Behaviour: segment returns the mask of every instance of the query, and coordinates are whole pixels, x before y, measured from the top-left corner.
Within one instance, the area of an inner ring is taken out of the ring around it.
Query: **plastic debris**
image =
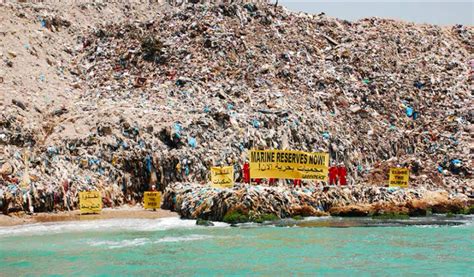
[[[243,184],[235,184],[233,188],[222,189],[194,184],[176,183],[167,187],[163,195],[162,208],[177,212],[184,218],[194,219],[199,218],[209,220],[222,220],[226,213],[232,211],[238,211],[245,214],[256,216],[266,214],[273,214],[281,218],[293,217],[298,215],[305,216],[315,216],[326,215],[334,208],[350,207],[354,205],[369,206],[368,211],[377,213],[396,207],[403,207],[411,212],[417,212],[417,208],[413,206],[415,202],[426,199],[431,205],[435,205],[445,200],[431,199],[432,192],[422,188],[414,189],[406,189],[375,187],[371,186],[365,187],[316,187],[305,185],[294,188],[286,185],[277,187],[255,186]],[[442,195],[446,192],[438,191],[434,194]]]
[[[141,201],[142,193],[153,185],[162,190],[177,182],[206,183],[209,179],[209,167],[217,165],[234,165],[237,183],[243,179],[242,169],[249,149],[288,149],[329,152],[331,160],[347,168],[347,188],[385,186],[389,167],[398,164],[412,168],[410,185],[429,190],[444,189],[454,194],[452,187],[463,187],[468,195],[474,184],[472,168],[472,144],[473,122],[471,89],[473,72],[472,51],[473,27],[423,25],[378,18],[367,18],[354,22],[318,15],[291,12],[280,6],[262,4],[186,5],[164,9],[150,4],[130,5],[115,3],[68,4],[63,10],[33,3],[8,3],[0,7],[9,25],[21,22],[21,28],[33,28],[31,38],[23,36],[21,42],[8,31],[2,39],[13,42],[20,47],[0,51],[5,66],[0,68],[7,101],[0,100],[0,167],[7,163],[14,169],[0,177],[3,208],[19,211],[30,205],[37,211],[77,209],[78,191],[92,189],[100,190],[106,207]],[[85,16],[83,20],[63,20],[63,13],[72,11]],[[30,179],[24,199],[20,184],[27,171]],[[409,103],[413,110],[411,119],[398,103]],[[32,74],[24,74],[16,67],[35,68],[40,65]],[[20,21],[14,19],[19,9],[26,16]],[[21,154],[26,151],[31,153],[26,163]],[[44,83],[30,76],[43,76]],[[460,165],[449,162],[454,159],[461,161]],[[43,26],[37,36],[38,23]],[[138,17],[129,21],[131,13]],[[102,12],[111,9],[112,15]],[[22,47],[26,41],[30,49]]]

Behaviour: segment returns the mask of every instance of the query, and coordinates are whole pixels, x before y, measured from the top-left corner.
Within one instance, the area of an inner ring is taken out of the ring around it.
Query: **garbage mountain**
[[[348,182],[353,186],[386,186],[389,168],[397,165],[410,167],[412,188],[443,189],[453,193],[472,194],[473,136],[473,27],[459,25],[447,27],[377,18],[369,18],[354,22],[318,15],[291,12],[280,6],[248,4],[209,5],[193,4],[177,8],[151,5],[149,12],[121,4],[93,4],[72,7],[87,18],[97,17],[93,20],[74,23],[74,17],[62,18],[59,9],[23,9],[23,15],[52,41],[59,39],[65,48],[49,59],[51,77],[64,87],[41,109],[33,103],[2,96],[0,126],[2,176],[0,188],[4,207],[40,211],[77,208],[77,191],[96,188],[103,192],[105,205],[112,206],[140,200],[144,191],[155,185],[162,190],[174,182],[207,183],[212,165],[234,165],[237,183],[241,180],[241,170],[249,149],[292,149],[328,152],[333,163],[344,165],[348,171]],[[3,62],[10,68],[3,76],[3,81],[16,71],[15,59],[22,58],[2,45]],[[0,88],[5,96],[9,86],[20,85],[4,81]],[[43,44],[31,46],[23,52],[48,46],[43,36]],[[113,19],[107,11],[114,10],[120,15]],[[7,10],[26,6],[19,5],[1,8]],[[38,82],[45,82],[45,75],[39,75]],[[27,94],[26,89],[18,93],[19,98]],[[102,10],[107,20],[99,20]],[[37,19],[40,12],[49,15]]]

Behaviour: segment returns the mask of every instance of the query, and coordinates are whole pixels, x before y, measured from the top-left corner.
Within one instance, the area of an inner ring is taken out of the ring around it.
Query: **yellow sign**
[[[158,209],[160,208],[161,198],[161,194],[160,192],[146,191],[148,192],[144,192],[144,208],[147,209]]]
[[[233,186],[234,182],[233,180],[234,176],[234,170],[233,166],[227,166],[225,167],[212,167],[211,170],[211,180],[213,187],[224,188],[228,188]]]
[[[250,178],[271,178],[294,179],[313,179],[323,181],[327,181],[328,177],[329,155],[328,153],[309,153],[301,151],[285,150],[250,150]]]
[[[80,210],[81,214],[98,213],[101,211],[102,207],[102,203],[101,196],[99,191],[90,191],[88,192],[79,192],[79,200]]]
[[[407,168],[392,168],[390,169],[389,182],[389,186],[392,187],[401,187],[403,188],[408,187],[409,179],[409,169]]]

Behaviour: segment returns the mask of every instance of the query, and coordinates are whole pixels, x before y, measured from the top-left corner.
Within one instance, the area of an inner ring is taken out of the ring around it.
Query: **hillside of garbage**
[[[178,7],[108,3],[73,4],[69,6],[19,3],[0,5],[1,21],[5,28],[0,29],[0,107],[0,206],[3,210],[52,211],[78,208],[78,191],[98,189],[102,192],[104,205],[111,207],[141,201],[142,193],[155,185],[162,191],[176,182],[208,184],[210,166],[234,165],[237,183],[242,180],[241,171],[249,149],[292,149],[313,152],[329,152],[332,163],[346,166],[350,186],[386,187],[390,166],[410,167],[410,186],[424,190],[442,189],[453,193],[472,194],[473,185],[474,127],[473,74],[474,68],[473,27],[457,25],[446,27],[377,18],[369,18],[353,22],[320,15],[291,12],[280,6],[259,4],[185,5]]]

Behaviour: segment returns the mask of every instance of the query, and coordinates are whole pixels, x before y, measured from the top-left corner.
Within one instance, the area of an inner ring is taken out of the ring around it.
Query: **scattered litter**
[[[77,209],[78,192],[84,190],[100,190],[105,207],[141,201],[144,192],[154,185],[162,191],[178,182],[207,183],[211,166],[234,165],[236,182],[243,180],[242,170],[249,149],[288,149],[329,153],[331,160],[347,169],[347,188],[356,188],[352,194],[336,190],[333,197],[357,197],[360,191],[380,189],[383,196],[389,168],[398,164],[412,168],[410,186],[424,189],[445,189],[454,194],[452,186],[466,187],[469,193],[474,183],[472,172],[472,144],[473,122],[471,86],[473,67],[471,52],[474,30],[467,26],[441,27],[427,24],[419,25],[387,19],[369,18],[353,22],[328,17],[291,12],[279,6],[241,4],[211,5],[197,4],[158,10],[152,14],[154,20],[118,21],[87,28],[76,22],[64,20],[58,12],[50,10],[39,19],[33,9],[25,10],[50,39],[62,35],[61,29],[78,36],[60,49],[68,55],[68,61],[49,55],[53,70],[59,63],[67,74],[64,80],[74,87],[74,96],[64,108],[56,104],[56,96],[45,89],[40,92],[51,103],[41,107],[41,116],[34,112],[35,102],[25,100],[24,105],[5,101],[0,118],[0,167],[7,163],[14,169],[0,177],[4,207],[21,210],[29,200],[36,211]],[[206,213],[207,208],[197,211],[197,199],[219,201],[244,201],[245,206],[252,207],[251,198],[233,197],[239,189],[215,191],[211,188],[176,185],[177,209],[183,209],[185,214]],[[286,202],[306,198],[313,208],[330,204],[315,192],[294,194],[290,189],[243,187],[240,195],[255,194],[260,190],[265,191],[265,212],[272,201]],[[21,63],[23,47],[17,53],[6,49],[2,62],[10,67]],[[218,217],[234,204],[216,205],[208,214]],[[22,190],[20,184],[26,172],[30,177],[29,190]],[[191,197],[186,190],[209,194],[213,197]],[[42,71],[38,78],[44,82],[51,72]],[[30,48],[41,48],[32,39]],[[286,207],[277,213],[292,214]],[[25,116],[24,108],[31,110],[32,116]],[[23,152],[29,152],[28,162],[24,160]],[[412,110],[398,104],[407,102]]]

